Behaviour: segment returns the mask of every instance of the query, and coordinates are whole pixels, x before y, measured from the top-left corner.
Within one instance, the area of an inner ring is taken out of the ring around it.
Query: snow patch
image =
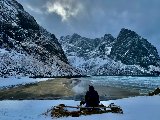
[[[107,51],[108,50],[106,54],[109,55],[111,51],[112,47],[106,47]]]
[[[0,54],[3,53],[1,54],[5,53],[10,52],[4,49],[0,49]]]
[[[57,118],[57,120],[158,120],[160,119],[159,108],[160,104],[159,99],[160,101],[160,96],[151,96],[153,97],[145,96],[140,96],[138,97],[128,98],[116,100],[104,101],[100,102],[107,106],[111,103],[113,103],[113,102],[117,105],[121,106],[124,112],[124,114],[118,114],[112,113],[100,114],[84,116],[76,117],[67,117]],[[71,106],[75,106],[79,105],[79,101],[67,100],[29,100],[19,101],[3,100],[5,101],[0,101],[0,119],[5,120],[31,120],[52,120],[54,119],[49,116],[45,116],[41,114],[45,112],[53,106],[55,106],[60,104],[64,104]]]
[[[44,81],[52,79],[55,79],[53,78],[36,78],[22,77],[17,77],[19,76],[15,77],[17,76],[13,77],[14,76],[7,78],[0,78],[0,88],[9,87],[14,85],[14,86],[22,84],[21,85],[29,84],[27,83],[33,83],[37,82]]]

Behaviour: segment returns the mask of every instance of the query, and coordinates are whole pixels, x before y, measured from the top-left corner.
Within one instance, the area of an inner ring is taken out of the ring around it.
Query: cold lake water
[[[23,85],[33,83],[37,83],[43,81],[45,81],[43,83],[44,87],[46,82],[47,83],[48,80],[51,80],[53,85],[58,82],[59,83],[58,86],[56,86],[55,90],[59,88],[58,87],[60,84],[62,88],[66,88],[70,90],[72,95],[68,94],[64,96],[58,97],[61,99],[71,99],[80,100],[84,99],[84,96],[88,90],[88,86],[91,85],[93,85],[98,93],[102,101],[103,100],[109,100],[125,98],[130,97],[148,95],[148,93],[152,91],[158,87],[160,87],[160,77],[146,77],[118,76],[91,76],[92,77],[71,78],[73,79],[55,78],[38,79],[28,78],[1,78],[0,81],[0,89],[7,88],[17,87]],[[47,86],[47,88],[49,92],[52,90],[52,86],[50,90]],[[54,98],[54,93],[52,99],[57,99],[57,97]],[[63,79],[65,81],[63,85],[62,83]],[[46,91],[46,89],[43,89],[43,91]],[[60,91],[58,94],[62,94]],[[51,97],[49,96],[45,95],[48,97]]]
[[[140,77],[124,76],[93,76],[89,77],[83,78],[80,79],[87,82],[90,81],[92,85],[100,86],[104,87],[102,86],[108,86],[112,87],[121,88],[131,91],[139,91],[140,95],[144,95],[148,94],[148,92],[152,91],[158,87],[160,87],[160,77]],[[84,82],[83,84],[85,84]],[[88,82],[87,84],[89,84]]]

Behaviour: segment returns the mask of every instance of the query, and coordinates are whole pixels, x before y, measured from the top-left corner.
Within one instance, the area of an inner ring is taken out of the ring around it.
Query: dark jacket
[[[89,89],[89,92],[88,90],[85,96],[85,100],[87,108],[88,107],[97,107],[99,104],[99,96],[97,92],[98,91],[96,91],[93,89]]]

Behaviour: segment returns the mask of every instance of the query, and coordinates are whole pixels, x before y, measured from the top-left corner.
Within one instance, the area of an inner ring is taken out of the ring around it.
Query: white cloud
[[[55,2],[55,0],[51,2],[47,2],[47,11],[50,13],[55,13],[62,17],[62,21],[66,21],[67,20],[71,17],[73,17],[77,16],[80,11],[81,11],[83,7],[81,3],[80,3],[75,0],[56,0]]]

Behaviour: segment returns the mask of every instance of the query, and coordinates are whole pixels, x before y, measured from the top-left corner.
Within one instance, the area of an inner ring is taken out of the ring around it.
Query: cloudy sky
[[[104,36],[104,34],[109,33],[116,37],[121,29],[122,28],[127,28],[132,30],[136,32],[140,35],[145,38],[155,46],[157,47],[159,53],[160,55],[160,0],[18,0],[30,14],[34,16],[38,23],[50,32],[55,34],[57,38],[70,34],[77,33],[81,35],[81,36],[93,38],[100,37]]]

